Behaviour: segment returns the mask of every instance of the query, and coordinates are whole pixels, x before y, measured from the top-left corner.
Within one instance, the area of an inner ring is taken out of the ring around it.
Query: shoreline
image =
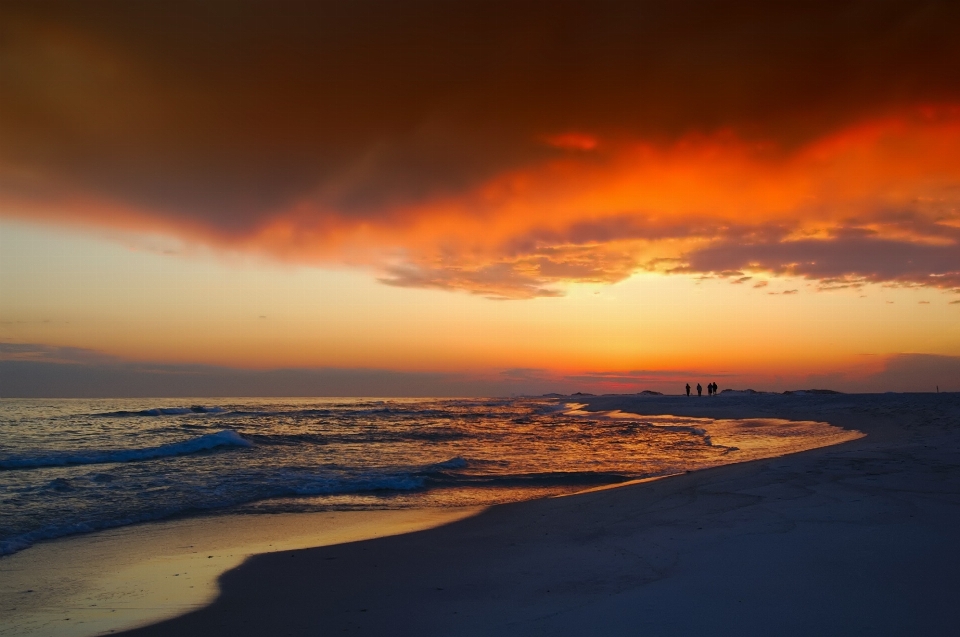
[[[0,623],[0,635],[36,635],[70,637],[104,634],[160,621],[203,607],[217,599],[219,577],[253,555],[354,542],[427,529],[478,513],[483,507],[259,514],[218,514],[142,523],[44,542],[0,560],[0,609],[5,617]]]
[[[843,395],[839,397],[717,398],[683,406],[682,399],[632,400],[619,397],[590,400],[590,409],[607,410],[629,403],[630,411],[659,410],[669,401],[672,412],[718,418],[755,416],[824,421],[868,434],[853,442],[775,458],[706,469],[663,480],[563,498],[542,499],[493,507],[476,516],[426,531],[356,543],[254,556],[221,578],[221,594],[212,605],[183,616],[126,633],[130,635],[236,635],[340,633],[378,635],[688,635],[692,634],[747,635],[954,634],[960,617],[955,601],[960,592],[958,530],[960,526],[960,395]]]
[[[790,533],[790,505],[812,486],[791,484],[813,480],[807,465],[829,464],[852,454],[911,444],[910,437],[930,438],[930,422],[911,428],[891,421],[930,397],[845,395],[838,397],[715,397],[685,402],[685,397],[577,397],[592,410],[721,418],[770,417],[822,421],[867,433],[867,438],[778,457],[735,463],[662,478],[589,490],[572,495],[500,505],[470,517],[425,531],[338,544],[271,547],[272,553],[259,553],[220,577],[221,593],[209,606],[178,609],[189,613],[132,631],[128,634],[262,634],[268,631],[310,635],[310,626],[327,625],[332,632],[411,634],[588,634],[598,625],[605,634],[633,634],[643,624],[655,634],[683,634],[695,630],[719,635],[716,626],[696,625],[678,605],[690,596],[704,602],[688,565],[728,559],[740,551],[759,548],[741,541],[744,535],[759,537]],[[742,583],[755,598],[776,582],[759,574]],[[732,601],[730,596],[711,610],[721,614],[748,600]],[[946,399],[956,411],[946,413],[951,422],[960,421],[960,399]],[[940,448],[958,449],[957,436],[935,431],[951,443]],[[788,510],[770,518],[770,505],[787,506]],[[729,569],[734,580],[745,567],[739,562]],[[752,632],[749,624],[733,621],[739,632]],[[716,578],[724,569],[709,566],[704,572]],[[647,608],[645,618],[637,616],[636,608]],[[806,627],[824,633],[823,624]],[[947,519],[957,522],[955,506]],[[796,551],[786,551],[779,559],[796,555]],[[716,589],[728,590],[727,581]]]

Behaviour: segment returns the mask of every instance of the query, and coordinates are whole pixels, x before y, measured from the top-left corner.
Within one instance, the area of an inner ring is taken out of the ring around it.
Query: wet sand
[[[382,538],[255,555],[220,577],[221,594],[210,604],[169,620],[126,633],[132,635],[671,635],[955,635],[960,625],[960,444],[960,394],[893,395],[848,396],[611,397],[583,399],[589,409],[726,418],[762,417],[824,421],[868,434],[859,440],[796,454],[715,468],[620,488],[493,507],[473,517],[428,530]]]
[[[45,542],[0,560],[0,636],[85,637],[151,623],[199,609],[215,601],[219,590],[217,580],[223,573],[239,565],[251,555],[350,542],[425,529],[478,513],[478,508],[273,514],[269,515],[218,515],[143,524]]]

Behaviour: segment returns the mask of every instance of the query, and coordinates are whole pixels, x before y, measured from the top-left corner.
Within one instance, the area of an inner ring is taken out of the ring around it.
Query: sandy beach
[[[960,0],[800,1],[715,0],[386,1],[2,0],[0,21],[0,637],[494,636],[960,636]]]
[[[251,555],[345,543],[427,529],[478,513],[482,507],[292,513],[264,515],[211,515],[135,525],[46,542],[0,560],[0,636],[73,637],[106,634],[175,617],[210,604],[218,597],[218,576],[239,565]]]
[[[784,457],[732,465],[622,488],[495,507],[476,516],[427,531],[353,543],[255,556],[221,578],[222,593],[211,606],[128,633],[132,635],[267,635],[333,634],[406,635],[680,635],[703,634],[858,635],[955,635],[960,617],[960,542],[960,395],[884,395],[848,396],[722,396],[712,399],[606,397],[589,399],[590,409],[735,418],[753,416],[823,420],[868,434],[858,441]]]
[[[50,548],[94,543],[85,564],[87,574],[112,564],[115,594],[138,578],[166,581],[147,599],[105,595],[98,609],[56,609],[72,620],[46,615],[47,634],[110,634],[117,628],[179,615],[126,633],[132,635],[298,635],[335,634],[400,635],[678,635],[701,634],[760,635],[953,635],[960,620],[960,543],[960,394],[812,395],[727,395],[711,398],[651,397],[577,397],[589,410],[727,418],[758,417],[824,421],[868,434],[856,441],[776,458],[739,463],[622,487],[505,505],[423,521],[417,512],[384,512],[375,524],[369,512],[331,519],[322,515],[258,516],[238,527],[237,516],[225,516],[219,528],[209,520],[172,522],[175,535],[154,524],[45,545],[51,582],[59,576]],[[193,547],[179,545],[187,542],[220,547],[202,571]],[[200,593],[186,589],[225,570],[218,585]],[[29,563],[31,550],[17,557]],[[72,599],[83,597],[79,583]],[[4,603],[20,593],[9,590]]]

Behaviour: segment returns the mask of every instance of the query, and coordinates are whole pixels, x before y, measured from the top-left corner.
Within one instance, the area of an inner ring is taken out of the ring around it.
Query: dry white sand
[[[495,507],[473,517],[426,531],[329,546],[256,555],[220,578],[221,595],[209,606],[130,633],[142,635],[712,635],[960,635],[960,395],[887,395],[847,396],[740,396],[589,399],[589,409],[726,418],[764,417],[823,421],[867,433],[867,438],[788,456],[716,468],[622,488]]]

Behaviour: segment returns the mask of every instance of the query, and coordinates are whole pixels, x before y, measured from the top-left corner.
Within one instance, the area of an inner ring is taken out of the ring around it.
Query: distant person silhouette
[[[698,396],[702,396],[702,386],[698,383],[696,387],[698,394]]]
[[[688,382],[686,385],[686,394],[689,398],[691,391],[691,387]]]
[[[713,392],[713,387],[712,382],[707,385],[708,396],[711,396]]]
[[[718,386],[714,381],[713,386],[713,395],[717,395],[718,393]]]

